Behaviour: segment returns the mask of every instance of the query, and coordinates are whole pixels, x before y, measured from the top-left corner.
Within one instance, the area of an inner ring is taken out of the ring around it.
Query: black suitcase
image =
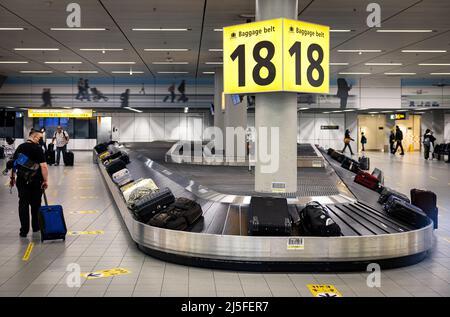
[[[130,162],[130,160],[128,154],[120,151],[116,153],[116,157],[115,157],[111,159],[105,159],[103,162],[103,163],[106,167],[111,162],[118,159],[122,160],[125,164],[131,163]]]
[[[342,166],[343,168],[353,172],[356,173],[360,170],[358,162],[350,158],[346,157],[345,157],[341,164],[341,168]]]
[[[359,161],[360,169],[363,170],[369,170],[370,168],[370,161],[369,157],[363,156],[364,157],[360,157],[358,161]]]
[[[327,154],[331,156],[332,153],[336,151],[332,148],[330,148],[327,150]]]
[[[4,147],[2,146],[0,146],[0,159],[4,159],[5,157]]]
[[[146,223],[155,215],[159,212],[165,209],[175,201],[175,198],[169,188],[163,188],[158,191],[156,191],[136,201],[128,207],[131,209],[137,220]]]
[[[378,201],[378,203],[382,204],[386,203],[390,196],[394,196],[405,201],[406,202],[410,203],[410,202],[409,198],[405,195],[388,187],[384,187],[381,192]]]
[[[411,225],[417,228],[425,227],[428,223],[428,218],[426,214],[419,208],[396,197],[391,195],[385,204],[384,209],[387,214],[403,222]]]
[[[431,191],[416,189],[410,189],[411,202],[412,204],[422,209],[422,210],[427,216],[433,220],[434,225],[434,229],[438,229],[438,216],[437,197],[435,193]]]
[[[252,197],[250,203],[248,214],[248,219],[249,223],[248,230],[248,235],[280,236],[291,236],[292,226],[288,209],[287,200],[284,198],[262,197]]]
[[[202,216],[203,212],[201,206],[196,202],[187,198],[182,197],[178,197],[175,201],[170,207],[176,208],[180,211],[182,216],[186,219],[188,225],[192,225],[194,223]]]
[[[341,229],[337,223],[330,217],[327,209],[319,203],[314,201],[307,204],[299,213],[300,219],[300,223],[303,235],[312,236],[328,237],[333,236],[342,236]]]
[[[111,161],[110,162],[109,160],[107,164],[105,164],[106,170],[111,177],[114,173],[115,173],[127,167],[124,161],[119,158],[116,159]]]
[[[74,153],[70,151],[68,151],[64,153],[63,156],[64,165],[67,166],[73,166],[74,164]]]
[[[99,143],[101,144],[97,144],[94,148],[94,149],[97,153],[98,154],[102,153],[106,151],[107,151],[108,147],[108,144],[106,143]]]
[[[55,151],[53,150],[47,149],[46,154],[45,152],[46,158],[46,163],[49,165],[54,165],[56,162],[55,155]]]
[[[104,162],[106,161],[115,159],[121,156],[122,154],[122,152],[120,151],[116,151],[118,152],[111,153],[107,156],[102,158],[101,161]]]
[[[335,151],[331,153],[331,157],[335,160],[341,163],[342,163],[345,158],[345,155],[342,154],[336,151]]]
[[[49,143],[47,147],[47,151],[54,151],[54,144],[53,143]]]

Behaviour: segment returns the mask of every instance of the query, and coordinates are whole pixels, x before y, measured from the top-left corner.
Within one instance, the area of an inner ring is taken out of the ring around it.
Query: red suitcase
[[[359,184],[365,187],[373,190],[379,192],[383,189],[378,178],[366,172],[362,171],[355,176],[354,181]]]
[[[437,201],[437,197],[435,193],[431,191],[416,189],[411,189],[410,193],[411,199],[411,203],[416,206],[422,209],[423,212],[433,221],[434,225],[434,229],[438,229],[438,214]]]

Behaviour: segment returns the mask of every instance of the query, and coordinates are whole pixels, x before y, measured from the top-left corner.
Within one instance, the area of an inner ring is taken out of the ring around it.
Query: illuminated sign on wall
[[[390,117],[391,120],[405,120],[406,118],[406,114],[402,113],[397,113],[399,114],[391,114]]]
[[[33,118],[92,118],[92,109],[28,109],[28,117]]]

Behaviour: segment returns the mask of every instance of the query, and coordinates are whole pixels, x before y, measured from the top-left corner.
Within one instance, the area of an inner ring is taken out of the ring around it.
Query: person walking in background
[[[49,88],[44,88],[41,96],[43,101],[43,103],[42,107],[52,107],[52,101],[51,103],[52,98],[51,93],[51,89]]]
[[[400,126],[396,126],[396,130],[395,135],[396,146],[393,152],[394,155],[397,151],[400,146],[401,151],[400,155],[404,155],[404,151],[402,143],[403,137],[403,133],[399,127]]]
[[[175,94],[175,83],[172,83],[168,88],[168,92],[169,92],[171,99],[171,103],[173,103],[175,99],[176,95]],[[164,99],[163,98],[163,102],[166,102],[168,100],[169,96],[169,95],[166,95]]]
[[[342,152],[343,154],[348,146],[349,149],[352,156],[354,154],[351,147],[350,142],[355,140],[351,138],[350,134],[350,130],[348,128],[345,132],[344,143],[345,144],[343,149]]]
[[[8,175],[9,169],[8,163],[13,157],[15,151],[15,147],[14,142],[15,144],[15,139],[10,137],[6,137],[5,142],[7,143],[3,146],[4,148],[4,153],[6,164],[6,166],[2,173],[4,176]]]
[[[121,107],[128,107],[129,105],[129,95],[130,89],[126,89],[125,92],[123,92],[120,96],[121,103]]]
[[[17,160],[20,154],[25,155],[31,163],[36,163],[39,168],[32,173],[30,173],[19,165],[16,171],[12,169],[10,180],[10,187],[17,186],[19,199],[19,216],[21,225],[20,232],[20,237],[26,237],[30,228],[30,206],[31,208],[31,226],[34,233],[39,231],[38,213],[41,205],[41,199],[43,191],[48,188],[48,166],[47,166],[44,153],[39,145],[39,141],[42,137],[41,131],[31,131],[28,140],[20,145],[18,147],[14,154],[13,159]],[[17,179],[16,178],[17,171]]]
[[[84,91],[84,83],[83,78],[79,78],[77,85],[78,92],[75,99],[80,100],[84,94],[83,89]]]
[[[142,85],[140,92],[139,90],[139,94],[141,94],[145,95],[146,94],[145,91],[145,87],[143,82]]]
[[[390,149],[390,153],[394,154],[394,150],[395,138],[395,134],[393,130],[390,131],[389,141]]]
[[[46,141],[47,141],[46,136],[46,131],[44,127],[40,129],[41,135],[42,133],[42,137],[39,141],[39,145],[44,149],[44,153],[47,152],[47,148]]]
[[[87,99],[87,101],[91,101],[90,99],[89,88],[90,88],[88,79],[86,79],[84,80],[83,95],[83,99]]]
[[[182,80],[182,81],[178,87],[178,91],[180,92],[180,98],[179,96],[178,101],[188,102],[188,99],[185,94],[185,87],[186,85],[185,80]]]
[[[63,130],[61,126],[57,126],[57,130],[55,132],[53,136],[52,143],[55,144],[57,153],[56,161],[55,166],[58,166],[60,162],[61,154],[61,153],[65,154],[67,150],[67,145],[69,141],[69,136],[67,132]]]
[[[347,105],[347,100],[349,95],[349,91],[352,89],[352,85],[349,86],[347,82],[344,78],[338,78],[337,81],[338,90],[337,91],[337,97],[340,98],[340,107],[341,109],[345,109]]]
[[[434,141],[436,140],[431,130],[427,128],[423,137],[423,141],[422,142],[424,146],[424,156],[425,160],[427,160],[429,159],[431,146],[433,143],[433,150],[434,148]],[[432,160],[432,157],[431,158]]]
[[[361,137],[362,151],[365,151],[365,144],[367,143],[367,139],[364,133],[365,132],[361,132]]]

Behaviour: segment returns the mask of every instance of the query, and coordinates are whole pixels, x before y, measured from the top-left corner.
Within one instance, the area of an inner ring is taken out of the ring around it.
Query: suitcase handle
[[[48,202],[47,197],[44,189],[43,191],[43,195],[45,204],[48,208]]]

